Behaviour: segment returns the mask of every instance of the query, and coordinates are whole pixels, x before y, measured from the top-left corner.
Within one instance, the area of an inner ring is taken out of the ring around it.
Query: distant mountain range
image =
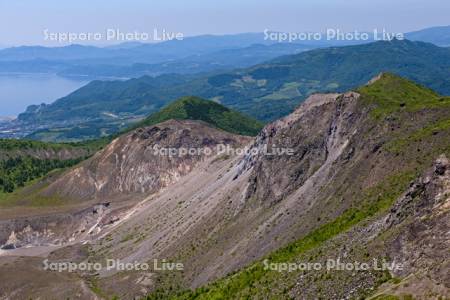
[[[154,76],[171,73],[186,74],[190,74],[223,70],[247,67],[284,55],[294,54],[311,49],[313,47],[297,44],[291,44],[286,43],[280,44],[268,45],[256,44],[243,48],[238,48],[226,49],[204,54],[197,54],[182,58],[154,64],[142,63],[134,63],[131,65],[107,65],[85,64],[67,67],[57,74],[67,77],[72,77],[81,75],[96,78],[114,77],[127,78],[138,77],[146,75]]]
[[[207,71],[249,66],[281,55],[292,54],[304,50],[310,49],[312,47],[285,43],[269,47],[277,42],[271,41],[265,41],[263,34],[255,33],[218,36],[209,35],[186,38],[180,41],[176,40],[153,44],[145,43],[128,43],[102,48],[90,46],[74,45],[62,47],[52,47],[30,46],[16,47],[0,50],[0,72],[8,73],[17,72],[57,73],[63,76],[79,76],[91,78],[116,77],[137,77],[145,75],[155,75],[172,72],[187,73],[203,72]]]
[[[337,39],[327,40],[324,34],[321,40],[307,40],[290,43],[267,39],[265,33],[245,33],[241,34],[219,36],[209,35],[199,36],[153,44],[133,42],[100,48],[91,46],[73,45],[62,47],[52,47],[30,46],[16,47],[0,50],[0,73],[54,73],[68,77],[80,77],[93,79],[116,78],[133,78],[145,75],[154,76],[167,73],[196,73],[216,71],[247,67],[263,62],[282,55],[294,54],[302,51],[333,46],[342,46],[360,44],[372,42],[374,39],[348,41]],[[405,34],[408,39],[433,43],[439,46],[450,46],[450,26],[445,27],[435,27]]]
[[[113,58],[121,61],[109,62],[115,64],[126,64],[131,62],[152,63],[158,63],[164,61],[183,58],[193,55],[199,55],[227,49],[240,48],[244,48],[254,44],[273,44],[273,42],[265,42],[261,34],[247,33],[249,34],[242,34],[218,36],[208,35],[189,37],[182,40],[175,40],[158,43],[127,43],[103,48],[90,46],[74,45],[58,47],[27,46],[8,48],[0,52],[0,61],[24,61],[37,59],[50,60],[56,60],[69,61],[67,60],[106,59]]]
[[[404,36],[408,39],[415,41],[422,41],[432,43],[439,46],[446,47],[450,47],[450,26],[442,26],[438,27],[434,27],[408,33]]]
[[[297,54],[278,58],[267,63],[233,71],[196,76],[168,74],[156,77],[146,76],[125,81],[94,81],[65,97],[60,99],[49,105],[32,106],[17,118],[24,124],[38,124],[43,128],[63,128],[63,132],[58,131],[58,137],[63,139],[67,133],[71,140],[83,137],[79,133],[79,126],[92,137],[119,131],[131,122],[157,111],[169,102],[186,95],[193,95],[212,100],[242,112],[262,121],[270,121],[290,113],[298,104],[311,94],[319,92],[340,92],[351,89],[365,83],[380,72],[392,72],[420,83],[445,95],[450,95],[450,49],[438,47],[428,43],[395,40],[388,42],[377,42],[363,45],[318,49]],[[48,136],[39,131],[31,137],[47,140]],[[74,134],[73,125],[78,129]]]

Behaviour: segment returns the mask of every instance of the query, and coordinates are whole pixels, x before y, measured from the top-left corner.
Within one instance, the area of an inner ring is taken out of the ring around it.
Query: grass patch
[[[374,300],[401,300],[398,296],[392,295],[381,295],[377,296],[378,297],[371,299]]]
[[[120,243],[124,243],[133,239],[134,239],[134,235],[132,234],[126,234],[128,235],[124,236],[120,242]]]
[[[395,139],[386,145],[386,149],[391,152],[399,153],[405,149],[412,143],[416,143],[422,140],[430,137],[433,135],[443,131],[448,131],[450,128],[450,119],[445,119],[436,122],[430,125],[420,129],[416,131],[410,135],[404,138]]]
[[[92,292],[96,293],[95,294],[103,299],[110,299],[110,298],[99,286],[97,278],[92,277],[88,279],[89,286]],[[114,296],[111,299],[119,299],[115,296]]]
[[[369,105],[374,105],[374,109],[371,111],[371,115],[377,119],[385,117],[393,113],[405,110],[412,112],[426,109],[444,107],[450,105],[450,97],[443,97],[431,90],[413,82],[392,74],[384,73],[380,79],[373,83],[360,88],[356,91],[362,95],[362,100]]]

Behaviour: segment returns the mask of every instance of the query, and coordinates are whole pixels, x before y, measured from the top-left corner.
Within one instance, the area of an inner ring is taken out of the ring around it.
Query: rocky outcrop
[[[446,206],[448,206],[450,199],[450,164],[448,159],[445,155],[441,155],[436,161],[432,169],[412,183],[410,187],[403,197],[399,199],[391,209],[389,214],[386,219],[386,223],[388,227],[392,227],[402,222],[407,218],[413,216],[420,219],[422,216],[432,217],[435,212],[443,213],[447,212]]]
[[[388,249],[389,256],[395,261],[402,264],[404,268],[393,273],[395,277],[405,278],[403,288],[399,288],[392,294],[416,294],[424,299],[431,296],[433,290],[438,291],[437,295],[442,294],[450,295],[450,275],[448,271],[450,267],[450,211],[450,162],[446,156],[442,155],[436,161],[432,169],[412,183],[408,191],[397,201],[386,218],[386,226],[391,230],[402,233],[394,236]],[[420,291],[417,286],[421,286]]]

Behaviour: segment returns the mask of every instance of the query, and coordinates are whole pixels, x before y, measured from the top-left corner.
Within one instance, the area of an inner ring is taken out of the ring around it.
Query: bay
[[[11,116],[16,116],[25,111],[29,105],[47,103],[51,103],[60,98],[67,95],[89,82],[84,80],[64,78],[57,75],[49,74],[0,74],[0,117]]]

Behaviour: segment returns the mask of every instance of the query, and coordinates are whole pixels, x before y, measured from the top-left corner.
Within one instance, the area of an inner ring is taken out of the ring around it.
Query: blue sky
[[[39,0],[0,0],[0,45],[49,44],[44,40],[43,30],[48,29],[52,32],[99,32],[109,28],[117,28],[124,32],[133,31],[148,32],[154,29],[165,29],[172,32],[180,32],[187,36],[211,33],[216,34],[247,32],[260,32],[266,29],[289,32],[322,31],[328,28],[334,28],[346,31],[370,31],[375,28],[384,28],[392,32],[405,32],[438,25],[450,25],[450,1],[440,0],[279,0],[167,0],[160,1],[150,0],[129,0],[125,1],[111,0],[79,0],[75,1]]]

